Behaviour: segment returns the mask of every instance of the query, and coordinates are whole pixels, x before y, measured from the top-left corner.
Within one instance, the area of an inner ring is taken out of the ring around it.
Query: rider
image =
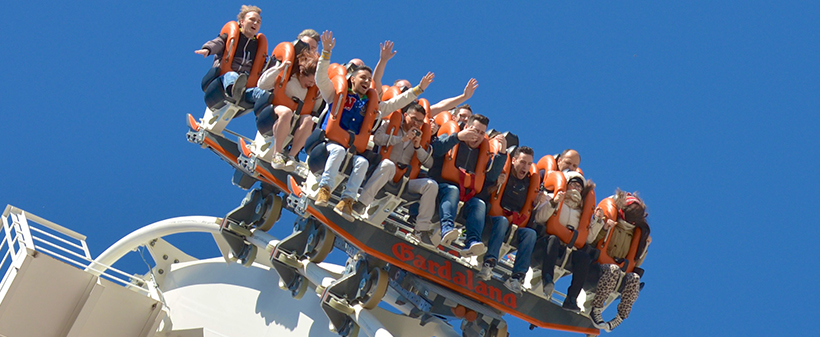
[[[259,130],[272,130],[274,136],[273,149],[274,153],[271,164],[274,169],[286,169],[290,171],[296,166],[296,156],[304,145],[313,128],[313,120],[311,114],[300,114],[298,127],[294,134],[293,142],[291,148],[287,154],[283,153],[286,138],[290,132],[291,122],[294,112],[288,106],[278,105],[272,110],[277,116],[276,122],[272,122],[272,117],[268,110],[263,109],[256,118]],[[311,97],[307,97],[308,89],[314,86],[318,55],[305,48],[297,57],[297,64],[285,89],[285,96],[297,98],[308,106],[302,108],[314,110],[321,107],[321,100],[315,100]],[[287,61],[266,70],[259,78],[258,88],[265,90],[273,90],[277,76],[285,66],[291,63]]]
[[[237,49],[231,65],[231,71],[221,75],[223,85],[225,92],[230,93],[234,103],[238,103],[243,99],[248,102],[253,103],[266,92],[262,89],[254,88],[245,89],[246,83],[257,53],[257,40],[256,36],[259,31],[261,23],[261,9],[256,6],[243,5],[237,17],[241,33],[236,45]],[[218,37],[205,43],[200,49],[194,53],[204,56],[215,55],[214,67],[219,67],[227,38],[227,34],[222,34]]]
[[[598,281],[596,294],[593,299],[590,317],[597,328],[610,332],[629,316],[632,306],[638,297],[640,289],[640,275],[634,271],[625,274],[617,264],[604,264],[600,266],[601,275]],[[613,199],[619,212],[616,220],[607,219],[603,230],[597,234],[596,242],[605,238],[610,227],[612,231],[607,251],[610,257],[618,259],[626,258],[635,233],[635,228],[639,228],[641,234],[639,240],[635,262],[636,267],[642,263],[645,257],[647,249],[651,241],[649,225],[646,221],[646,206],[642,199],[637,196],[637,192],[633,193],[628,193],[618,189]],[[609,296],[614,291],[620,277],[623,277],[623,286],[618,307],[618,314],[610,321],[604,322],[601,315],[604,303]]]
[[[542,192],[542,196],[539,198],[541,202],[536,206],[534,220],[537,226],[544,226],[563,201],[558,220],[560,224],[566,227],[579,228],[583,209],[584,198],[590,190],[591,181],[587,182],[579,172],[567,170],[563,172],[567,182],[567,192],[559,191],[555,193]],[[584,250],[574,250],[571,255],[573,269],[571,285],[567,291],[567,295],[562,306],[565,310],[576,312],[581,311],[576,302],[587,276],[592,257]],[[542,264],[542,274],[543,290],[546,296],[550,296],[554,288],[554,267],[557,260],[567,246],[557,236],[544,233],[538,240],[542,242],[546,241],[546,249]]]
[[[527,194],[530,188],[530,169],[533,164],[533,150],[525,146],[518,146],[511,153],[510,175],[501,174],[498,180],[502,181],[507,180],[500,202],[504,210],[512,210],[517,211],[523,209],[527,200]],[[516,231],[518,242],[518,250],[510,278],[505,282],[505,286],[513,292],[520,295],[522,291],[522,286],[525,275],[530,265],[531,256],[536,240],[536,232],[532,228],[520,227]],[[509,221],[505,215],[491,216],[492,230],[488,245],[488,250],[484,257],[484,262],[478,277],[485,281],[491,279],[493,269],[497,262],[500,249],[509,227]]]
[[[393,146],[390,157],[383,160],[367,182],[359,198],[359,203],[366,205],[372,203],[376,194],[386,183],[394,177],[397,164],[405,166],[410,164],[414,155],[422,166],[429,167],[434,163],[430,151],[421,146],[422,140],[422,134],[421,129],[424,124],[425,112],[424,107],[416,103],[411,103],[403,116],[401,124],[395,135],[387,134],[389,124],[385,123],[378,128],[373,139],[375,144],[381,146]],[[419,207],[415,228],[415,233],[421,242],[432,244],[429,238],[429,232],[432,228],[431,218],[434,212],[436,196],[438,191],[436,182],[428,178],[417,178],[408,180],[407,191],[420,194]]]
[[[447,246],[458,237],[458,233],[455,229],[455,219],[458,208],[461,190],[456,183],[442,178],[442,173],[447,153],[457,145],[456,166],[461,169],[472,172],[480,172],[488,168],[478,166],[477,157],[481,156],[480,147],[485,140],[489,118],[479,114],[474,114],[468,120],[464,129],[456,133],[442,135],[432,141],[434,162],[428,173],[434,179],[439,183],[440,214],[441,232],[441,244]],[[461,252],[462,256],[472,256],[484,254],[486,247],[481,241],[481,234],[483,230],[486,211],[486,204],[476,194],[464,201],[464,212],[466,220],[467,236],[465,242],[465,249]],[[492,169],[484,175],[486,180],[495,181],[503,168],[501,165],[492,165]],[[506,159],[506,139],[499,137],[500,150],[493,161]]]

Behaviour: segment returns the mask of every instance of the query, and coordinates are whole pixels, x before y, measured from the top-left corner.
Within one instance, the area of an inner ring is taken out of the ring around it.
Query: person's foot
[[[590,318],[593,324],[594,327],[598,329],[605,329],[607,326],[602,317],[602,308],[592,308],[590,314]]]
[[[330,197],[331,193],[329,188],[325,186],[321,186],[316,197],[314,204],[317,206],[326,206]]]
[[[336,206],[334,209],[335,212],[343,217],[348,221],[352,222],[354,219],[352,212],[353,212],[353,205],[355,201],[351,198],[343,198]]]
[[[489,262],[484,262],[480,271],[478,275],[478,278],[484,281],[488,281],[491,279],[492,275],[493,265]]]
[[[289,172],[293,172],[296,168],[298,164],[298,160],[294,157],[291,156],[287,156],[285,163],[282,169],[285,171]]]
[[[608,322],[607,322],[605,327],[604,328],[605,332],[610,332],[613,330],[622,323],[623,319],[620,315],[617,315],[617,316]]]
[[[514,277],[511,277],[505,281],[504,286],[512,292],[519,296],[521,296],[523,292],[522,280],[518,278]]]
[[[231,91],[231,98],[234,103],[238,105],[241,101],[243,99],[248,79],[248,75],[243,73],[244,74],[240,74],[232,86]]]
[[[275,153],[271,161],[271,165],[273,169],[282,170],[285,166],[286,160],[287,162],[287,158],[284,154],[280,153]]]
[[[355,215],[360,217],[364,217],[366,212],[367,206],[364,204],[358,201],[356,201],[352,206],[352,210]]]
[[[562,307],[564,310],[576,313],[580,313],[580,309],[575,302],[576,302],[576,298],[566,298],[564,302],[563,303]]]
[[[542,289],[544,293],[547,298],[551,298],[552,294],[554,290],[554,283],[550,280],[548,281],[544,281],[544,285],[543,285]]]
[[[440,244],[444,246],[448,246],[454,241],[458,238],[459,234],[452,226],[443,225],[441,231],[441,239]]]
[[[478,241],[473,241],[465,246],[465,247],[461,252],[461,257],[469,257],[476,256],[484,254],[487,250],[486,246],[482,242]]]
[[[420,231],[416,230],[413,234],[414,238],[419,241],[419,243],[423,245],[428,246],[428,248],[434,248],[438,246],[433,242],[432,238],[432,232],[430,231]]]

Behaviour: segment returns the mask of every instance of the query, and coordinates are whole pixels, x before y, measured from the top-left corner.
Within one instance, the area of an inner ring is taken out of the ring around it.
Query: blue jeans
[[[333,188],[333,183],[343,161],[347,150],[341,145],[334,143],[327,143],[326,147],[329,153],[326,164],[318,186],[325,186],[329,188]],[[353,167],[342,195],[343,199],[347,198],[357,200],[357,196],[358,190],[364,179],[367,172],[368,162],[365,158],[359,155],[353,155]]]
[[[267,91],[255,87],[252,88],[246,88],[244,98],[245,102],[254,103]],[[231,71],[226,73],[221,76],[223,86],[226,92],[230,97],[230,92],[228,92],[228,86],[233,85],[239,76],[238,72]]]
[[[466,239],[465,244],[468,248],[472,242],[480,242],[485,220],[486,208],[485,202],[475,196],[463,204],[463,208],[466,220]],[[454,227],[454,222],[458,211],[459,193],[459,187],[455,184],[440,182],[439,185],[440,214],[441,232],[445,233]]]
[[[517,228],[518,250],[512,272],[513,275],[526,273],[530,266],[532,253],[536,242],[536,231],[528,227]],[[488,250],[483,260],[487,261],[491,259],[498,260],[498,254],[506,233],[509,227],[509,223],[505,216],[491,216],[492,226],[491,235],[488,246]]]

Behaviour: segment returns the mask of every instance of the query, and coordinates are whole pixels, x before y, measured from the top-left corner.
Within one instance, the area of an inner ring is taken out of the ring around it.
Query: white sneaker
[[[444,246],[448,246],[459,237],[459,231],[452,228],[450,230],[446,232],[442,232],[440,244]]]
[[[285,155],[281,153],[276,153],[271,161],[271,165],[273,169],[281,170],[285,167],[286,161],[287,159]]]
[[[485,262],[482,267],[481,270],[478,275],[478,278],[484,281],[488,281],[490,280],[492,276],[492,272],[493,268],[490,264],[490,263]]]
[[[461,257],[467,257],[478,256],[484,254],[487,250],[486,246],[481,241],[475,241],[471,243],[470,242],[469,246],[461,251]]]
[[[522,281],[517,278],[511,277],[505,281],[504,286],[512,292],[519,296],[522,295],[523,291],[522,283],[520,282]]]
[[[287,172],[294,172],[298,164],[298,160],[295,158],[291,156],[287,156],[284,165],[282,169]]]

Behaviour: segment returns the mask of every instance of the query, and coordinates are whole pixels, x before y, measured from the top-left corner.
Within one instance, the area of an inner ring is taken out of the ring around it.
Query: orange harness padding
[[[237,45],[239,38],[240,30],[238,22],[234,21],[230,21],[224,25],[219,35],[226,34],[227,38],[225,42],[225,47],[220,65],[220,76],[228,72],[232,71],[231,66],[238,46]],[[263,70],[267,56],[268,43],[264,34],[259,33],[256,35],[257,43],[257,49],[256,54],[248,79],[246,86],[248,88],[256,87],[259,78]]]
[[[555,160],[552,155],[546,155],[540,158],[536,164],[536,168],[540,175],[546,180],[546,177],[549,172],[557,170],[557,165]]]
[[[558,170],[557,163],[556,159],[551,155],[545,155],[537,162],[536,166],[538,171],[546,177],[546,174],[552,171]],[[579,168],[575,169],[583,176],[583,171]]]
[[[606,236],[597,243],[596,246],[600,251],[598,262],[601,264],[614,264],[620,266],[627,273],[632,272],[635,267],[635,260],[637,256],[642,232],[640,228],[636,226],[633,233],[633,236],[627,256],[619,263],[612,257],[608,253],[609,244],[611,243],[612,230],[609,231]],[[604,212],[605,219],[618,220],[618,212],[613,199],[611,198],[604,198],[598,205]]]
[[[503,182],[496,192],[490,195],[490,209],[489,214],[492,216],[505,216],[510,224],[514,224],[520,227],[525,227],[527,224],[531,215],[533,203],[538,193],[540,185],[540,178],[535,165],[531,165],[529,170],[530,180],[525,203],[521,209],[517,211],[511,211],[504,209],[501,205],[501,200],[507,184],[507,179]],[[503,172],[509,180],[511,168],[511,160],[508,155],[505,164]]]
[[[289,42],[280,42],[274,49],[271,56],[281,62],[290,62],[290,66],[285,66],[277,76],[275,80],[271,104],[275,106],[286,106],[292,111],[301,115],[311,114],[315,100],[319,94],[317,85],[310,86],[300,109],[299,103],[292,98],[287,96],[285,91],[293,70],[289,68],[296,64],[295,54],[293,44]],[[301,101],[303,99],[297,98]]]
[[[355,135],[340,126],[340,120],[344,105],[348,92],[348,85],[344,70],[342,66],[333,67],[332,64],[328,71],[334,87],[335,94],[332,102],[333,106],[327,117],[328,119],[325,135],[328,140],[335,142],[349,149],[352,144],[357,153],[362,153],[367,150],[367,146],[373,125],[378,114],[378,109],[379,101],[375,89],[368,89],[366,93],[368,100],[364,114],[364,118],[358,135]],[[342,72],[338,73],[340,67]]]
[[[560,214],[563,209],[563,202],[559,204],[557,208],[546,224],[546,230],[547,234],[554,235],[567,245],[572,245],[577,248],[582,248],[585,244],[589,231],[589,226],[596,202],[594,190],[590,190],[584,199],[583,206],[578,226],[579,227],[572,230],[566,227],[559,222]],[[566,181],[562,172],[554,171],[547,175],[544,184],[546,189],[548,185],[562,185],[564,192],[566,189]]]
[[[445,111],[438,114],[434,117],[434,121],[437,125],[442,126],[447,122],[452,120],[452,117],[450,113]],[[438,134],[439,136],[443,133],[439,132]]]
[[[469,173],[465,169],[457,167],[455,162],[460,144],[456,144],[444,157],[441,176],[445,180],[455,183],[459,186],[460,194],[460,200],[465,202],[473,197],[482,190],[485,178],[487,164],[491,155],[489,141],[486,135],[478,147],[479,154],[474,169],[474,173]],[[439,136],[443,134],[451,134],[459,132],[459,128],[455,121],[451,120],[442,125],[438,132]]]

